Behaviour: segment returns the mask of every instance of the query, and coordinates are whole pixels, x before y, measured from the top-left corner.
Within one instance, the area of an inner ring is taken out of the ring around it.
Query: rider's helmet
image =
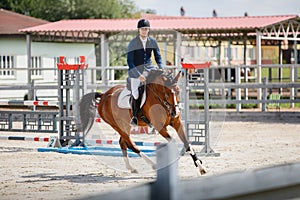
[[[142,19],[138,21],[137,28],[141,28],[146,27],[150,28],[150,24],[148,20],[144,19]]]

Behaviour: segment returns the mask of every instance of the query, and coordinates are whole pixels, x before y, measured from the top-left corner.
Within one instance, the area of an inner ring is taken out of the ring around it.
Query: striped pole
[[[149,134],[148,126],[144,126],[144,127],[139,126],[137,127],[132,128],[130,133],[133,134]],[[95,118],[95,122],[98,123],[102,123],[102,119],[100,118]]]
[[[16,136],[0,136],[0,140],[9,140],[26,141],[30,141],[45,142],[49,142],[50,137],[34,137]],[[85,140],[88,144],[95,145],[119,145],[119,141],[117,140],[108,140],[95,139],[91,140]],[[151,146],[155,147],[159,145],[162,142],[149,142],[137,141],[134,143],[138,146]]]
[[[14,100],[0,100],[0,105],[19,105],[36,106],[58,106],[59,101],[30,101]]]
[[[49,142],[49,138],[47,137],[32,137],[16,136],[0,136],[0,140],[12,140],[25,141],[29,141],[44,142]]]
[[[95,140],[86,140],[87,143],[94,145],[104,145],[108,144],[113,145],[119,145],[119,141],[109,140],[105,140],[97,139]],[[161,142],[147,142],[139,141],[135,141],[135,144],[138,146],[154,146],[154,147],[158,146]]]

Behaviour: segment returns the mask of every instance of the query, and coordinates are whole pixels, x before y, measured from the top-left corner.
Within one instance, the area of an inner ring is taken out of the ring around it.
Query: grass
[[[290,80],[290,68],[288,67],[284,68],[282,68],[282,81],[285,82],[289,82]],[[271,69],[272,75],[272,80],[278,81],[279,75],[279,68],[273,68]],[[262,77],[266,77],[269,78],[269,69],[265,68],[263,68],[262,71]],[[300,77],[300,69],[298,69],[297,72],[298,78],[299,76],[298,80]]]
[[[242,109],[251,109],[258,108],[257,104],[242,104]],[[192,104],[194,105],[190,105],[190,109],[204,109],[204,105],[202,104]],[[209,107],[209,109],[214,109],[225,108],[222,105],[212,104],[210,104]],[[288,103],[280,103],[280,108],[290,108],[290,104]],[[235,109],[236,107],[236,105],[234,104],[226,104],[226,108],[229,109]],[[300,108],[300,103],[295,103],[294,106],[296,108]]]

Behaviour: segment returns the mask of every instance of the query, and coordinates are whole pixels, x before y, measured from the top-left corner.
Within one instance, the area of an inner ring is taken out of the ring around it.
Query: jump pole
[[[57,101],[32,101],[26,100],[28,101],[18,100],[0,100],[0,105],[18,106],[24,106],[22,105],[27,106],[56,106],[54,107],[58,106],[59,102]]]
[[[28,141],[45,142],[49,142],[51,138],[52,137],[40,137],[22,136],[0,136],[0,140],[11,140],[24,141]],[[102,146],[105,145],[115,145],[119,146],[119,142],[118,140],[104,139],[89,139],[91,140],[86,140],[87,143],[89,143]],[[144,147],[156,147],[162,143],[163,142],[147,141],[149,142],[141,141],[135,141],[135,143],[137,146]],[[182,145],[178,145],[178,147],[182,147]]]

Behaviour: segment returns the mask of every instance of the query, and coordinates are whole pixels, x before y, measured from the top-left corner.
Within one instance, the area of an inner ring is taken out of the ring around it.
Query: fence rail
[[[210,104],[236,104],[237,111],[240,111],[240,104],[262,104],[262,111],[264,111],[264,105],[271,103],[290,103],[292,108],[295,103],[299,103],[300,78],[299,71],[300,65],[284,65],[274,64],[272,65],[247,65],[225,66],[211,66],[209,70],[210,72],[208,86],[210,91],[220,90],[223,99],[215,99],[211,98],[209,101]],[[115,80],[115,71],[123,71],[126,75],[128,67],[124,66],[108,67],[89,67],[85,76],[87,91],[96,90],[101,90],[103,91],[117,84],[125,84],[127,80]],[[35,94],[39,91],[45,90],[54,91],[48,96],[42,96],[44,100],[58,100],[57,96],[57,80],[50,83],[45,83],[41,80],[34,80],[30,83],[15,83],[7,85],[3,81],[0,86],[0,91],[26,91],[34,96],[30,99],[35,99]],[[194,90],[203,90],[203,77],[198,70],[190,72],[192,76],[195,75],[195,79],[198,79],[199,84],[189,86],[191,91]],[[286,96],[286,91],[290,93],[283,100],[283,98],[276,100],[268,99],[268,96],[276,89],[280,94],[284,88]],[[13,68],[8,70],[25,71],[35,70],[37,69],[17,68]],[[172,66],[168,66],[167,69],[176,71],[181,70],[181,67]],[[189,104],[203,103],[201,99],[196,100],[190,100]],[[106,78],[102,77],[99,81],[96,77],[97,73],[105,74]],[[249,90],[254,90],[257,92],[251,93],[251,99],[248,98]],[[54,68],[48,68],[40,68],[39,70],[57,70]],[[251,75],[241,72],[246,72],[250,70],[251,71]],[[260,70],[266,69],[263,75]],[[283,73],[281,72],[288,69],[288,72]],[[23,96],[18,97],[18,98],[23,100]],[[8,98],[12,100],[16,98]],[[275,77],[275,72],[277,73]]]
[[[243,172],[236,172],[188,180],[180,181],[178,178],[178,156],[177,152],[173,150],[171,145],[163,145],[164,150],[157,148],[157,179],[153,182],[123,190],[113,191],[108,193],[89,196],[88,199],[97,199],[108,200],[112,199],[116,200],[123,199],[129,199],[133,200],[138,199],[152,200],[161,199],[175,200],[182,199],[188,200],[201,199],[271,199],[299,199],[300,195],[300,163],[293,163],[266,168],[259,169]],[[88,197],[84,197],[81,199],[85,199]]]

